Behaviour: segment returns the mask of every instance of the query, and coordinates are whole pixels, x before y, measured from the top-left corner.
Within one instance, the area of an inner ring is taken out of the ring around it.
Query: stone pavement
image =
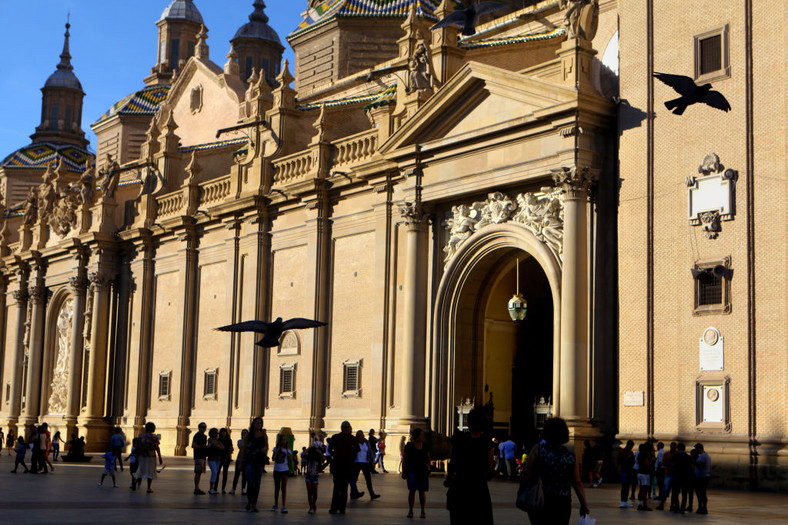
[[[404,483],[396,473],[373,475],[373,484],[382,497],[372,503],[367,496],[349,506],[346,516],[331,516],[327,511],[331,493],[331,477],[327,474],[321,476],[317,515],[308,515],[303,477],[289,479],[288,515],[270,512],[273,496],[273,481],[270,473],[263,477],[259,515],[244,512],[245,498],[239,494],[193,496],[191,462],[183,458],[165,458],[166,469],[154,483],[154,494],[129,491],[129,472],[117,473],[119,488],[113,489],[108,479],[103,487],[96,486],[103,468],[99,457],[87,465],[56,464],[56,471],[48,475],[9,474],[14,462],[4,452],[0,460],[0,516],[4,524],[31,523],[39,524],[90,523],[116,524],[123,523],[273,523],[294,525],[328,523],[361,525],[423,523],[442,525],[449,523],[441,477],[432,477],[426,520],[407,520],[407,492]],[[591,511],[598,525],[647,524],[683,524],[746,525],[788,523],[788,495],[710,490],[709,516],[677,515],[664,512],[641,512],[617,509],[618,487],[611,484],[598,489],[587,489]],[[527,517],[513,506],[517,484],[495,480],[490,483],[496,524],[528,524]],[[208,478],[204,475],[201,488],[208,490]],[[570,524],[576,523],[576,512]]]

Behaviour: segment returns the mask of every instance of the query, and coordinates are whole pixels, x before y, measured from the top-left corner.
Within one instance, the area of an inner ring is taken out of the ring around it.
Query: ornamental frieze
[[[452,206],[452,215],[447,221],[447,228],[449,232],[449,239],[444,249],[446,265],[454,257],[463,243],[474,233],[490,225],[510,222],[522,225],[544,244],[560,259],[563,245],[563,206],[560,196],[560,190],[550,188],[540,192],[517,194],[514,199],[501,192],[490,193],[485,201],[475,202],[470,205],[463,204]]]

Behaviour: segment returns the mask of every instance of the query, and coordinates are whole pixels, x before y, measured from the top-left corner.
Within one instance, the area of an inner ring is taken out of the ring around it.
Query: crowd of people
[[[272,511],[287,514],[288,479],[302,474],[306,488],[309,514],[317,512],[319,479],[328,470],[333,482],[329,510],[330,514],[346,514],[348,500],[358,500],[368,493],[371,501],[381,497],[373,488],[373,474],[385,473],[386,433],[354,431],[349,421],[342,422],[340,432],[329,437],[324,432],[311,433],[308,444],[298,451],[290,428],[280,429],[269,450],[269,438],[261,417],[255,417],[236,442],[227,428],[209,428],[201,422],[191,440],[194,462],[194,495],[206,495],[201,486],[202,476],[210,471],[208,494],[236,494],[239,483],[247,511],[258,513],[261,481],[267,466],[272,470],[274,487]],[[527,452],[509,437],[499,442],[490,438],[488,417],[480,406],[468,414],[468,432],[457,432],[452,438],[451,456],[446,470],[447,505],[452,523],[493,524],[493,513],[487,482],[495,476],[519,481],[521,490],[540,482],[543,492],[543,504],[537,509],[527,509],[532,525],[569,523],[573,488],[580,503],[581,517],[590,514],[583,486],[584,476],[593,488],[602,485],[604,448],[586,441],[581,463],[565,445],[570,437],[566,423],[560,418],[548,418],[537,444]],[[633,508],[628,499],[637,499],[639,511],[651,511],[649,499],[659,502],[655,509],[663,511],[667,501],[671,512],[692,512],[696,496],[698,514],[707,514],[707,490],[712,462],[700,442],[688,454],[685,444],[673,442],[666,451],[663,442],[646,441],[636,448],[631,440],[614,455],[621,484],[619,508]],[[15,457],[13,474],[21,467],[25,473],[44,474],[54,470],[53,461],[86,461],[84,437],[73,435],[67,444],[58,430],[52,435],[46,423],[29,425],[24,436],[4,435],[0,427],[0,440]],[[123,458],[128,443],[120,428],[115,428],[106,451],[99,487],[109,478],[118,488],[116,473],[128,462],[131,477],[130,490],[140,490],[145,479],[147,492],[153,493],[152,483],[164,468],[156,425],[149,421],[141,434],[132,440],[130,453]],[[399,441],[399,471],[408,488],[408,518],[413,518],[417,494],[420,518],[426,518],[426,497],[433,468],[426,432],[416,427]],[[60,444],[68,445],[68,454],[60,456]],[[367,491],[359,490],[359,477],[363,476]],[[229,472],[234,461],[233,477]],[[24,461],[29,454],[30,466]]]

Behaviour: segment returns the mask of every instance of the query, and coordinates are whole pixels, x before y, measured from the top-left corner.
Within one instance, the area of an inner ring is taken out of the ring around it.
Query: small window
[[[695,291],[695,315],[727,313],[731,312],[730,297],[730,279],[731,275],[730,264],[730,258],[726,258],[717,260],[696,262],[692,271]]]
[[[171,370],[166,372],[159,372],[158,400],[170,400],[171,396],[171,380],[172,374]]]
[[[204,371],[204,388],[203,399],[217,399],[217,369],[208,369]]]
[[[730,71],[729,62],[728,25],[694,36],[695,45],[695,77],[697,80],[708,81],[717,80],[730,77]]]
[[[51,107],[50,117],[49,130],[58,130],[59,110],[59,105],[54,103]]]
[[[170,56],[169,65],[171,70],[176,70],[179,66],[179,57],[180,55],[179,51],[180,43],[179,39],[174,39],[170,41]]]
[[[261,68],[265,73],[266,79],[269,79],[274,77],[275,76],[274,72],[270,70],[270,67],[269,60],[264,58],[262,59],[261,60]]]
[[[160,44],[159,56],[158,59],[159,63],[160,63],[164,61],[166,56],[166,41],[162,40]]]
[[[348,360],[343,363],[343,388],[342,397],[360,397],[361,393],[361,360],[356,360],[354,361]]]
[[[284,365],[280,366],[280,381],[279,398],[294,398],[295,396],[296,364]]]

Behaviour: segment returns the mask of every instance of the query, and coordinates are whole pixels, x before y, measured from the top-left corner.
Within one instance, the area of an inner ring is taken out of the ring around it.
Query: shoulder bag
[[[541,477],[539,474],[539,452],[535,459],[536,477],[536,481],[528,484],[521,485],[517,493],[516,504],[517,508],[525,512],[538,512],[543,508],[544,502],[544,495]]]

